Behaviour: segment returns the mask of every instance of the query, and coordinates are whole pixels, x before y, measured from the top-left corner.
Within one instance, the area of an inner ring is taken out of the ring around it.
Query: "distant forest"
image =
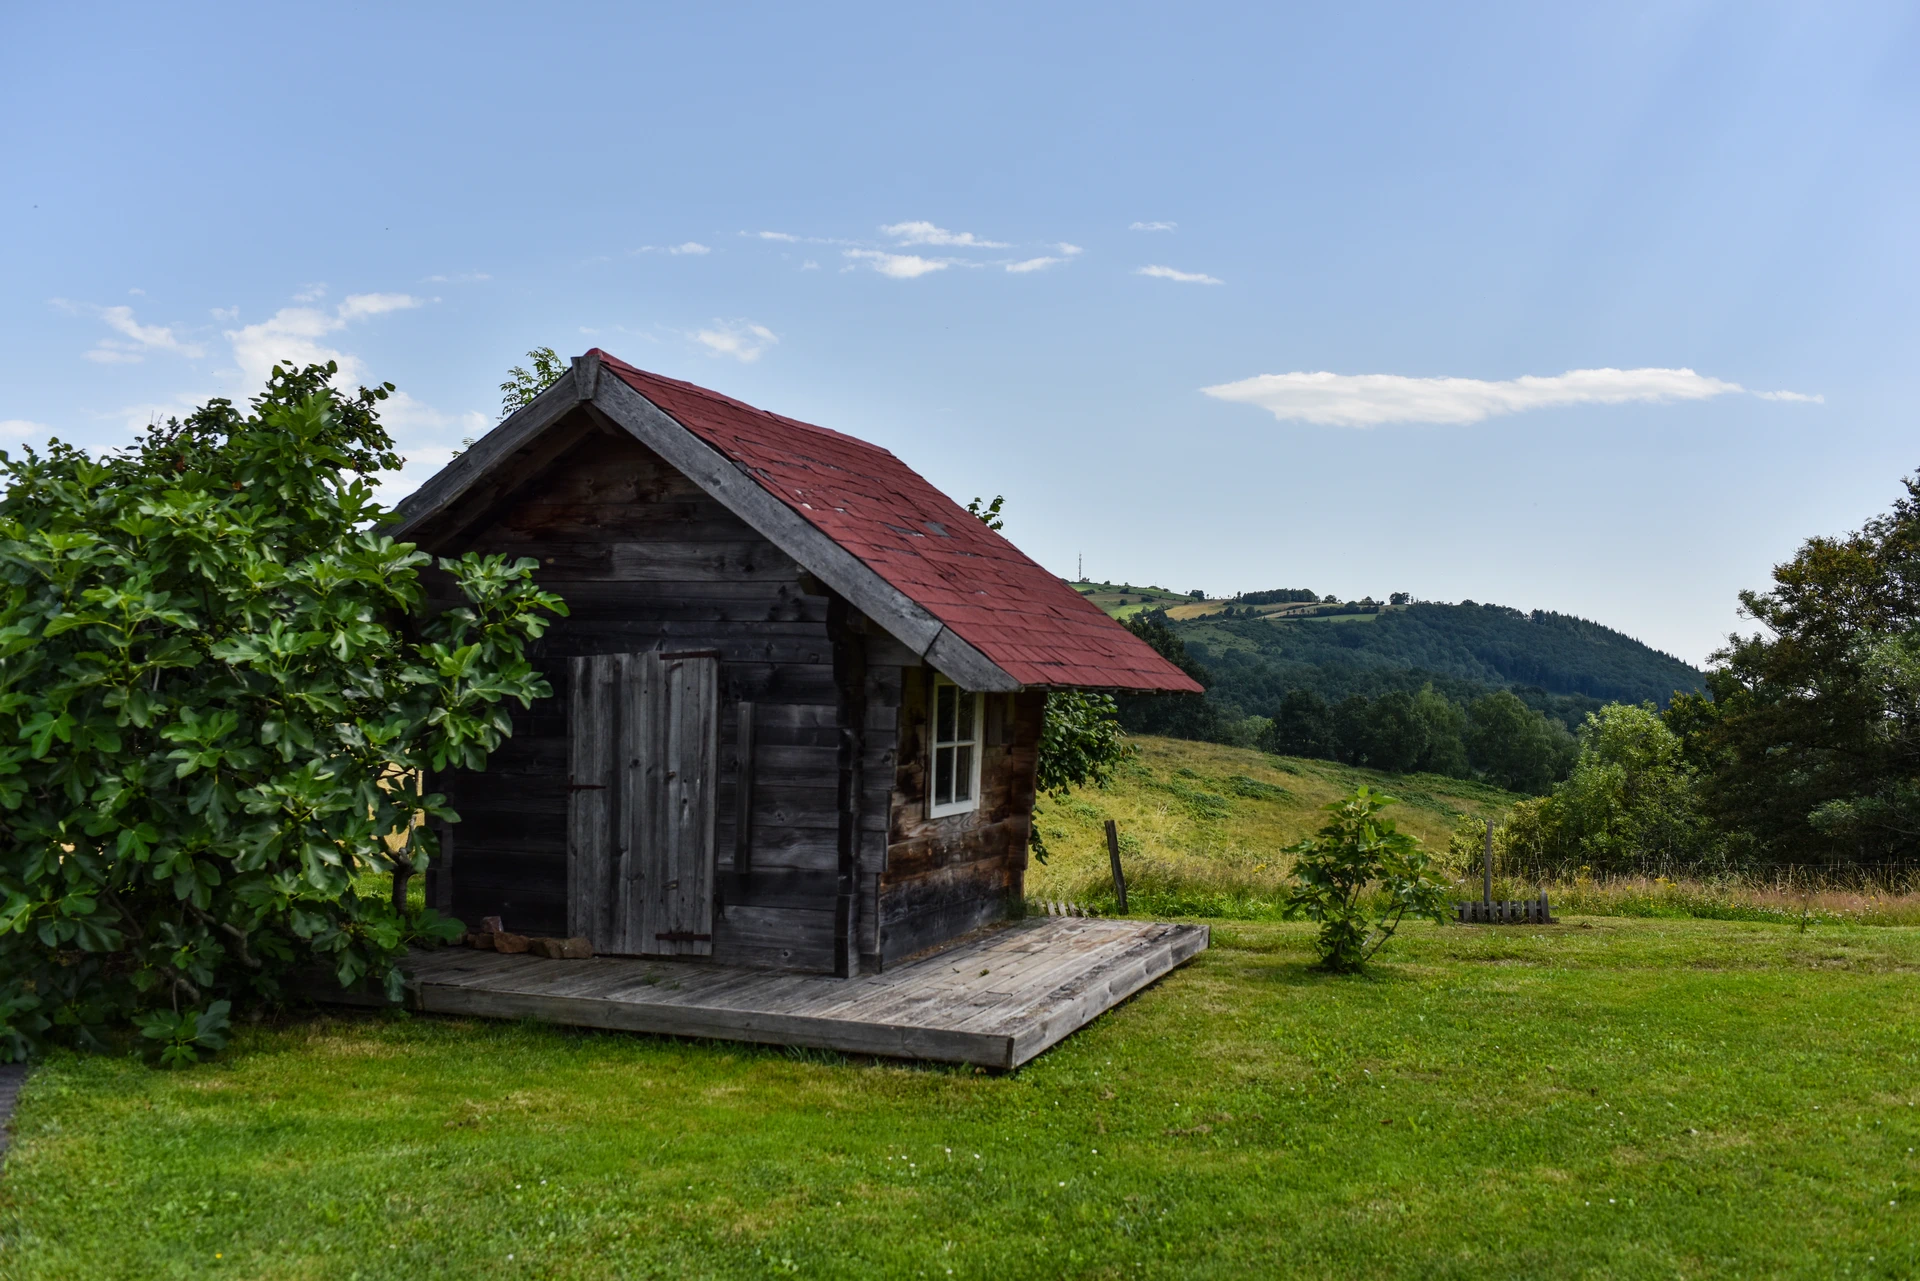
[[[1157,610],[1130,618],[1128,627],[1185,664],[1209,687],[1204,700],[1122,699],[1122,721],[1129,730],[1223,741],[1392,769],[1481,774],[1525,791],[1542,791],[1569,770],[1575,755],[1572,735],[1591,713],[1612,702],[1668,704],[1676,694],[1697,694],[1706,687],[1702,671],[1612,629],[1572,616],[1485,604],[1344,605],[1320,611],[1319,617],[1259,617],[1245,606],[1315,599],[1306,589],[1244,593],[1225,612],[1182,621]]]
[[[1395,690],[1414,692],[1427,685],[1461,703],[1498,689],[1509,689],[1532,706],[1575,730],[1587,714],[1608,702],[1652,702],[1664,707],[1676,692],[1697,693],[1706,687],[1702,671],[1603,625],[1562,614],[1464,602],[1460,604],[1418,603],[1350,621],[1210,617],[1169,623],[1190,654],[1212,677],[1209,697],[1241,715],[1271,716],[1289,689],[1308,689],[1333,702],[1357,693],[1371,697]]]

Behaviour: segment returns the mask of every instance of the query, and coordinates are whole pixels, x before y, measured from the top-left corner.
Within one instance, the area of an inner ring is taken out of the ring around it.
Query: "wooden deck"
[[[531,1018],[578,1026],[822,1048],[846,1052],[1012,1068],[1026,1062],[1204,949],[1210,937],[1206,926],[1090,919],[1042,918],[1009,925],[891,968],[882,974],[851,979],[729,968],[690,962],[611,958],[565,961],[456,948],[415,953],[406,964],[418,1008],[428,1012],[504,1018]]]

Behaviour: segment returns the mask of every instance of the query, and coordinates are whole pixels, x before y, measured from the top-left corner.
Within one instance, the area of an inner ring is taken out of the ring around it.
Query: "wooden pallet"
[[[1546,894],[1544,890],[1536,900],[1495,901],[1472,901],[1456,902],[1457,920],[1461,923],[1523,924],[1557,924],[1559,920],[1551,915]]]
[[[427,1012],[502,1018],[534,1018],[556,1023],[652,1033],[790,1045],[1009,1069],[1026,1062],[1204,949],[1210,940],[1207,926],[1047,916],[1007,925],[873,975],[850,979],[723,967],[692,962],[619,958],[557,960],[456,948],[414,953],[405,964],[417,1008]]]

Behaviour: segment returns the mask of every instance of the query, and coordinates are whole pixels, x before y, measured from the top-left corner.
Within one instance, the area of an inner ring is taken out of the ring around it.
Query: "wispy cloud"
[[[1265,408],[1278,419],[1346,427],[1368,427],[1396,423],[1467,424],[1500,415],[1565,406],[1694,401],[1747,392],[1739,384],[1702,375],[1690,369],[1644,368],[1625,370],[1604,368],[1577,370],[1554,376],[1530,376],[1498,381],[1463,378],[1426,378],[1387,374],[1343,375],[1322,371],[1260,376],[1201,389],[1210,397]],[[1771,399],[1819,402],[1822,398],[1791,392],[1751,393]]]
[[[650,253],[664,253],[675,256],[689,255],[694,256],[706,255],[712,252],[710,246],[694,241],[688,241],[676,245],[664,246],[644,245],[632,252],[639,254]]]
[[[695,331],[691,336],[716,356],[729,356],[744,363],[754,363],[768,347],[779,343],[777,335],[766,326],[746,321],[724,321],[716,319],[710,327]]]
[[[1811,403],[1825,404],[1824,394],[1805,394],[1784,390],[1780,391],[1760,392],[1751,393],[1761,399],[1777,401]]]
[[[1043,256],[1005,264],[1005,270],[1011,273],[1024,273],[1042,270],[1048,267],[1064,262],[1066,258],[1049,256]]]
[[[1062,242],[1057,245],[1059,252],[1065,255],[1070,256],[1078,255],[1084,252],[1082,247],[1070,243]]]
[[[48,425],[24,419],[15,418],[0,420],[0,437],[7,438],[47,437],[52,434],[53,429]]]
[[[1137,268],[1134,274],[1186,283],[1196,283],[1214,285],[1221,285],[1223,281],[1208,274],[1182,271],[1171,267],[1160,265],[1151,265]]]
[[[98,307],[73,303],[63,299],[54,299],[52,304],[69,313],[92,312],[121,338],[101,338],[85,356],[92,361],[111,364],[138,363],[151,353],[164,352],[190,358],[198,358],[205,354],[202,345],[178,337],[171,327],[140,324],[132,308],[125,305]]]
[[[786,243],[799,243],[801,238],[795,235],[783,232],[763,230],[755,233],[741,232],[741,236],[751,236],[762,240]]]
[[[491,280],[490,274],[483,272],[464,272],[449,274],[437,274],[424,278],[423,283],[451,283],[458,284],[487,282]]]
[[[1134,231],[1151,232],[1173,232],[1177,227],[1177,223],[1172,221],[1136,221],[1131,223],[1129,229]]]
[[[919,255],[891,253],[873,250],[852,249],[844,251],[845,258],[866,263],[879,273],[897,279],[911,279],[942,270],[952,265],[952,260],[923,257]]]
[[[981,239],[968,232],[953,232],[926,221],[908,221],[883,226],[879,229],[902,245],[909,246],[923,245],[941,247],[990,248],[997,249],[1010,248],[1010,244]]]

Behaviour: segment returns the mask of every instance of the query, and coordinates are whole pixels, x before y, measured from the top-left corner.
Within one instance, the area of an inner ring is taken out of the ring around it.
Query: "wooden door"
[[[593,656],[573,659],[569,841],[569,929],[591,939],[597,951],[620,954],[712,955],[718,741],[717,658],[712,654],[650,654]]]

